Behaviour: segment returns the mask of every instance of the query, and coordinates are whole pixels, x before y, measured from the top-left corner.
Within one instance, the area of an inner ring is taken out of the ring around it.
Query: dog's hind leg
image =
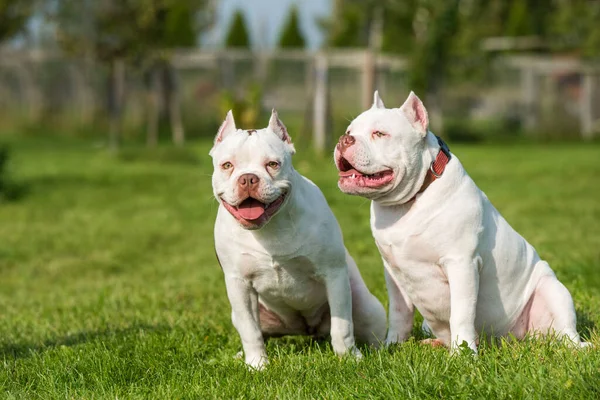
[[[346,257],[349,271],[350,285],[352,293],[352,310],[354,326],[354,334],[357,342],[371,345],[377,347],[385,342],[386,328],[386,315],[385,310],[379,301],[367,288],[353,259],[347,253]]]
[[[571,295],[566,287],[553,275],[546,275],[541,278],[532,296],[529,314],[527,331],[533,334],[554,334],[562,338],[567,338],[574,344],[578,346],[584,347],[589,344],[582,342],[576,328],[576,315],[573,301]]]

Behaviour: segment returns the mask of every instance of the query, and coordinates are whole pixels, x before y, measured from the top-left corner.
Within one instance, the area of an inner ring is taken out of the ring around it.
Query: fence
[[[388,106],[399,106],[408,93],[406,60],[393,56],[373,53],[363,50],[339,50],[324,52],[284,51],[269,52],[187,50],[174,53],[171,62],[177,87],[176,96],[177,112],[188,135],[212,135],[224,115],[223,92],[242,98],[251,86],[260,88],[259,112],[277,108],[294,135],[312,136],[315,147],[321,149],[327,147],[333,136],[339,136],[350,119],[371,105],[373,89],[378,88]],[[560,131],[560,135],[575,136],[591,139],[600,129],[600,66],[587,64],[572,58],[561,59],[538,56],[499,56],[486,66],[482,80],[455,82],[446,85],[442,94],[442,110],[445,119],[471,122],[486,121],[511,121],[506,127],[541,132]],[[39,121],[45,118],[64,119],[83,126],[90,124],[106,109],[108,67],[90,60],[72,60],[55,53],[39,51],[11,52],[5,50],[0,53],[0,122],[17,117],[27,121]],[[157,108],[148,107],[152,100],[149,90],[152,80],[145,71],[134,66],[127,66],[123,73],[123,88],[124,94],[123,125],[130,127],[144,126],[157,112]]]
[[[570,118],[578,120],[579,131],[584,139],[591,139],[600,129],[600,65],[586,64],[576,59],[569,58],[557,59],[521,56],[506,59],[507,65],[520,71],[522,96],[523,116],[525,127],[529,129],[534,129],[544,122],[548,125],[562,122]]]

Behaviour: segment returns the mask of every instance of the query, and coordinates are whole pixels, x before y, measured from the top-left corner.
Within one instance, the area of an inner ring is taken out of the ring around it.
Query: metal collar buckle
[[[434,167],[435,160],[431,162],[429,169],[430,173],[437,179],[439,179],[440,178],[442,174],[438,174],[435,172]]]

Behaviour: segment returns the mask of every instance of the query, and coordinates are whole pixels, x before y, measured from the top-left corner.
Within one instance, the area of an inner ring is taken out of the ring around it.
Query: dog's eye
[[[277,169],[281,166],[280,165],[278,162],[274,161],[269,161],[266,166],[269,168],[273,169]]]
[[[226,162],[222,164],[221,167],[223,170],[227,170],[232,168],[233,166],[234,165],[230,162]]]
[[[374,131],[372,135],[377,137],[380,138],[386,136],[386,134],[379,131]]]

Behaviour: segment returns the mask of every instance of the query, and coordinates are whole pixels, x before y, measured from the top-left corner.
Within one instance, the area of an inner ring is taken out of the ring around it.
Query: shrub
[[[258,121],[261,113],[263,92],[261,86],[255,83],[251,83],[243,92],[237,92],[223,91],[221,95],[220,104],[221,115],[225,115],[228,110],[232,110],[233,115],[236,122],[237,127],[241,129],[252,129],[257,128]]]
[[[11,179],[9,175],[8,164],[10,152],[8,146],[0,145],[0,200],[14,200],[20,197],[23,193],[23,187],[17,184]]]

